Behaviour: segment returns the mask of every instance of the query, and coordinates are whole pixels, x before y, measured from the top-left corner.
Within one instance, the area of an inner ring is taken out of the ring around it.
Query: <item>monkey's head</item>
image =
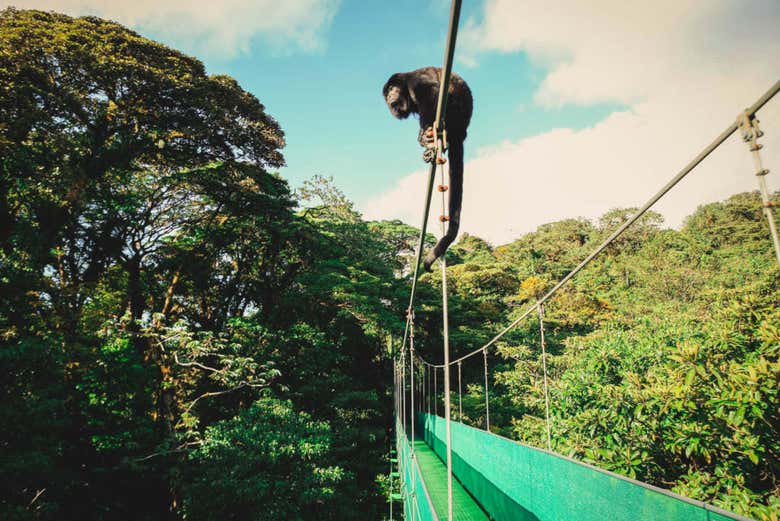
[[[414,106],[403,73],[396,73],[387,81],[383,88],[383,94],[389,109],[393,116],[399,119],[406,119],[414,110]]]

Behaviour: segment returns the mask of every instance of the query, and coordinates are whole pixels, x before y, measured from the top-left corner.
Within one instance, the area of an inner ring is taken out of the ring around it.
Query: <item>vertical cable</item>
[[[452,495],[452,462],[451,429],[450,376],[448,314],[448,301],[446,267],[446,249],[440,257],[442,284],[443,344],[444,360],[443,364],[444,378],[444,395],[446,442],[447,484],[448,510],[448,519],[452,519],[453,514]],[[447,198],[444,191],[442,191],[442,215],[440,219],[442,236],[446,235],[446,206]],[[441,183],[444,187],[445,181],[444,164],[441,165]],[[443,144],[439,139],[438,150],[438,158],[443,152]]]
[[[414,481],[417,474],[414,470],[414,462],[413,458],[414,450],[414,444],[409,442],[405,425],[407,416],[408,416],[411,423],[411,414],[415,414],[406,406],[406,359],[403,362],[403,372],[401,380],[403,382],[404,390],[404,437],[405,435],[409,447],[408,451],[409,457],[409,465],[411,478],[409,484],[411,492],[410,493],[412,504],[414,506],[417,500],[414,495]],[[415,512],[413,507],[411,511],[411,521],[415,521]],[[411,397],[410,395],[409,401],[411,404]],[[411,395],[411,389],[410,387],[409,394]],[[407,353],[403,353],[404,358]]]
[[[414,372],[414,361],[415,357],[414,338],[414,313],[412,312],[410,319],[410,374],[409,378],[410,384],[410,420],[411,442],[411,452],[412,462],[414,462],[415,452],[414,446],[415,438],[415,403]]]
[[[412,470],[412,477],[411,481],[412,493],[412,500],[415,506],[419,508],[417,496],[415,493],[415,487],[417,480],[417,472],[415,472],[414,435],[414,423],[415,418],[414,405],[414,311],[409,318],[409,429],[411,432],[411,439],[409,442],[409,465]],[[418,513],[412,510],[412,521],[414,521]]]
[[[420,396],[420,402],[418,408],[420,412],[424,412],[425,408],[427,387],[426,386],[426,373],[427,371],[425,363],[421,358],[420,360],[421,373]]]
[[[428,394],[427,401],[428,411],[427,411],[430,416],[431,413],[431,400],[432,400],[431,396],[432,382],[431,375],[432,369],[430,365],[426,367],[428,367]]]
[[[433,397],[434,403],[434,416],[438,416],[438,410],[437,406],[438,396],[437,397],[438,391],[437,376],[436,367],[432,365],[432,368],[434,372],[434,393]]]
[[[485,397],[485,415],[486,431],[490,431],[489,401],[488,380],[487,352],[487,347],[483,348],[484,370],[484,375]]]
[[[767,220],[777,260],[780,265],[780,240],[775,222],[773,210],[773,206],[765,179],[770,170],[763,168],[762,160],[759,152],[764,146],[757,143],[757,139],[763,136],[763,132],[759,129],[759,120],[745,110],[738,118],[738,122],[744,142],[748,144],[752,157],[762,199],[763,211]]]
[[[401,356],[401,406],[402,420],[401,424],[404,431],[404,435],[406,438],[406,400],[405,377],[405,352],[402,351]]]
[[[544,307],[542,303],[537,306],[538,310],[540,329],[540,340],[542,352],[543,377],[545,405],[546,425],[547,449],[551,451],[550,419],[549,405],[548,382],[547,374],[546,353],[544,323]]]
[[[461,423],[462,421],[462,388],[461,371],[462,361],[458,361],[458,384],[459,406],[459,413],[458,418]]]
[[[389,513],[390,521],[393,521],[393,505],[394,501],[393,497],[394,489],[392,452],[391,450],[390,460],[389,493]],[[396,365],[393,357],[393,411],[394,423],[397,424],[397,388]],[[400,480],[400,467],[399,469],[399,482]],[[396,452],[396,460],[399,458]],[[397,448],[397,438],[395,445]],[[392,355],[392,348],[391,350],[391,357]],[[397,430],[396,432],[396,439],[397,437]],[[397,469],[398,465],[396,465]]]

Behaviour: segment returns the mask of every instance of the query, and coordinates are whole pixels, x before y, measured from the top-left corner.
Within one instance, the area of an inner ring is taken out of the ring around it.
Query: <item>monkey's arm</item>
[[[421,129],[432,127],[436,116],[436,105],[438,100],[439,84],[438,74],[433,66],[415,71],[409,75],[407,86],[415,104],[419,115],[419,121]]]
[[[436,114],[436,105],[438,97],[438,83],[431,81],[428,75],[417,75],[413,84],[409,87],[418,109],[420,129],[418,136],[418,141],[421,147],[426,149],[423,155],[423,160],[427,162],[433,162],[436,156],[435,149],[436,137],[433,130]]]

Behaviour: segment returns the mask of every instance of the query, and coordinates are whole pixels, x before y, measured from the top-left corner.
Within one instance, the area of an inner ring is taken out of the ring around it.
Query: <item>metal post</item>
[[[778,232],[775,221],[773,209],[774,204],[771,201],[765,177],[770,171],[763,167],[762,160],[759,152],[763,145],[757,143],[757,139],[763,136],[763,132],[759,129],[759,122],[755,115],[748,114],[748,111],[744,111],[738,118],[738,122],[741,132],[743,140],[749,145],[755,168],[762,200],[763,208],[769,227],[770,233],[778,263],[780,264],[780,238],[778,238]]]
[[[544,312],[544,308],[542,304],[538,304],[538,309],[540,328],[540,340],[542,352],[543,377],[545,404],[547,445],[547,449],[551,451],[550,419],[549,404],[548,385],[546,359],[546,355],[545,336],[543,318]]]
[[[490,431],[489,403],[488,380],[487,355],[487,349],[486,346],[483,350],[484,368],[485,401],[486,421],[486,431]]]

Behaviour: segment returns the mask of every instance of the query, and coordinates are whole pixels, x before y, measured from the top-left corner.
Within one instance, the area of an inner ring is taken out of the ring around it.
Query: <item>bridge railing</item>
[[[458,422],[451,422],[453,474],[492,518],[504,521],[548,521],[574,518],[579,521],[633,521],[638,519],[665,521],[751,521],[746,518],[698,501],[541,449],[534,448]],[[417,413],[418,431],[441,459],[446,457],[446,437],[445,420],[439,416]]]
[[[419,467],[413,453],[411,445],[402,425],[397,421],[396,428],[396,443],[399,462],[399,470],[401,481],[401,491],[403,498],[405,520],[426,521],[439,521]]]

